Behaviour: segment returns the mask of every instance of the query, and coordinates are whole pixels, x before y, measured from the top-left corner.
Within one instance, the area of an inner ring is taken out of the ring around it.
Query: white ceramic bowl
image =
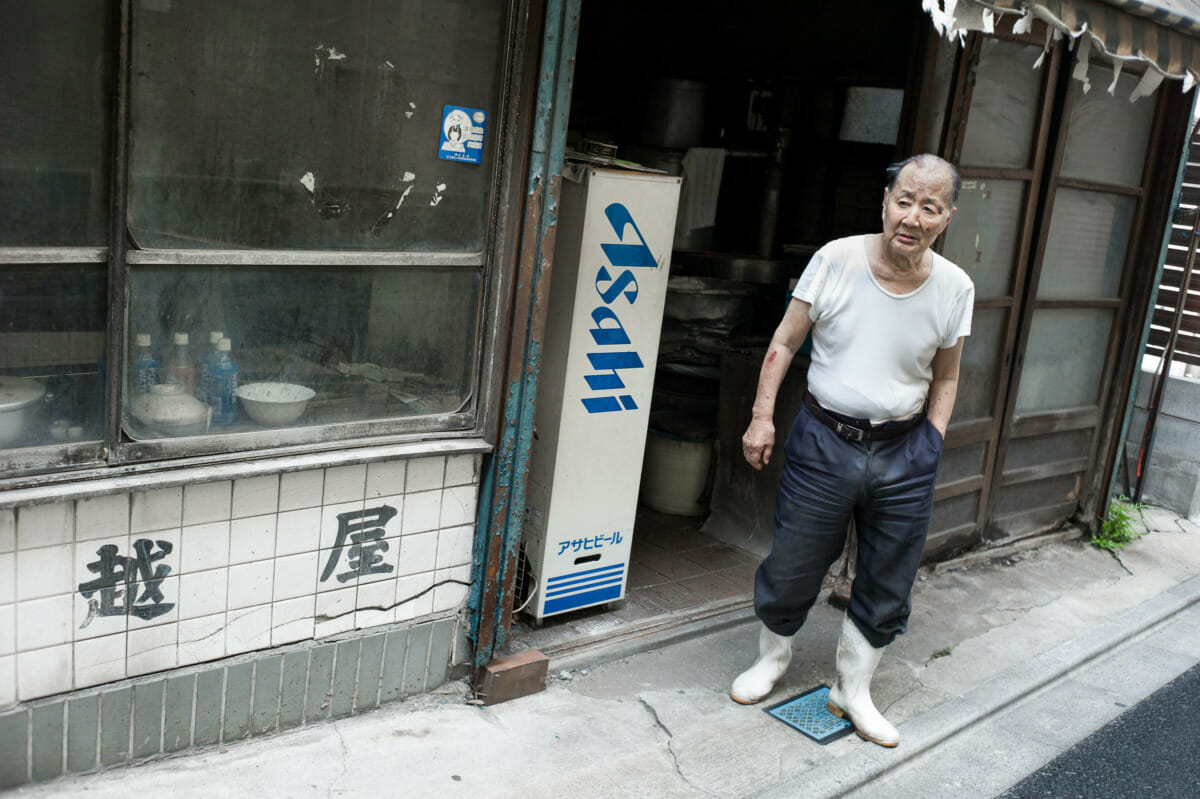
[[[315,395],[315,391],[308,387],[296,384],[275,382],[258,382],[238,386],[236,393],[243,407],[252,420],[263,424],[278,425],[289,424],[296,421],[303,414],[308,402]]]

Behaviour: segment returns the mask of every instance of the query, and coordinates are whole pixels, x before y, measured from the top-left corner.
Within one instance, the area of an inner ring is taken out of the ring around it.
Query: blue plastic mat
[[[823,684],[803,694],[764,709],[766,713],[782,721],[818,743],[825,744],[849,734],[853,729],[853,725],[847,720],[840,718],[827,710],[829,688]]]

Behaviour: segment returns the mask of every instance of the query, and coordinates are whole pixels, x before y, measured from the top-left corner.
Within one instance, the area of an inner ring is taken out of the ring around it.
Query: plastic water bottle
[[[227,338],[221,338],[218,343],[216,356],[210,367],[209,390],[208,404],[213,408],[212,418],[213,424],[229,424],[237,421],[236,392],[238,384],[238,368],[231,356],[231,341]]]
[[[151,387],[158,382],[158,366],[151,347],[152,343],[151,334],[136,334],[135,341],[133,393],[136,395],[148,393]]]
[[[202,401],[207,402],[211,391],[210,383],[211,377],[211,366],[217,355],[217,344],[224,335],[222,331],[211,331],[209,337],[209,347],[201,357],[198,368],[196,397]]]
[[[165,382],[169,384],[179,384],[184,386],[186,393],[193,394],[195,390],[195,366],[191,357],[188,332],[175,332],[173,338],[174,344],[167,362]]]

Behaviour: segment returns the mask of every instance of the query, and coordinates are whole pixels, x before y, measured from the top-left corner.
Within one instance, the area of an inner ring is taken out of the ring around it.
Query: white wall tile
[[[13,656],[0,656],[0,709],[16,703],[16,666],[17,658]]]
[[[259,561],[231,566],[229,570],[228,587],[228,609],[233,610],[272,602],[274,560],[270,561]]]
[[[232,564],[268,559],[274,557],[276,546],[276,533],[277,515],[273,514],[236,518],[231,523],[230,562]]]
[[[456,610],[465,603],[468,595],[469,586],[462,583],[469,583],[470,577],[470,566],[461,566],[450,569],[440,570],[436,573],[435,582],[440,583],[434,590],[433,612],[442,612]]]
[[[442,490],[437,490],[408,494],[405,498],[402,529],[403,534],[433,530],[439,526],[442,500]]]
[[[338,516],[342,514],[357,514],[358,519],[352,519],[350,523],[356,523],[360,525],[367,521],[362,515],[364,504],[362,500],[358,501],[327,505],[321,509],[320,533],[320,548],[327,549],[335,546],[341,524]],[[352,542],[348,534],[344,540],[343,544],[347,549]]]
[[[440,530],[439,537],[436,568],[441,569],[472,563],[473,557],[474,533],[476,529],[472,526],[463,526]]]
[[[276,555],[281,556],[316,551],[320,547],[322,518],[320,507],[306,508],[278,513],[276,528]]]
[[[12,552],[0,553],[0,603],[7,603],[16,601],[16,553]]]
[[[126,662],[127,673],[130,677],[177,667],[178,662],[178,623],[173,623],[137,629],[131,627],[127,635]]]
[[[446,460],[444,456],[422,458],[408,461],[407,469],[407,477],[405,493],[410,494],[416,492],[442,488],[444,483],[445,466]]]
[[[394,461],[368,464],[366,472],[366,498],[403,495],[405,488],[406,461]]]
[[[17,550],[74,542],[74,503],[69,501],[50,504],[18,507],[16,517],[16,534]]]
[[[188,485],[184,487],[183,506],[183,525],[194,525],[231,519],[232,485],[231,481],[219,481],[211,483]]]
[[[181,555],[179,572],[184,573],[195,572],[228,565],[230,542],[230,521],[222,521],[182,527]]]
[[[323,504],[327,505],[362,500],[365,495],[366,464],[356,464],[329,468],[325,469],[323,499]]]
[[[481,461],[481,456],[477,454],[461,454],[447,457],[445,474],[445,487],[479,483],[479,468]]]
[[[180,666],[195,664],[225,657],[225,625],[226,617],[224,612],[192,619],[180,620],[179,627],[178,661]]]
[[[313,638],[314,632],[315,596],[310,595],[282,601],[274,603],[272,607],[272,626],[271,645],[275,646]]]
[[[133,599],[134,605],[130,612],[127,624],[129,630],[176,622],[179,618],[179,602],[180,576],[173,574],[160,580],[156,587],[159,596],[147,596],[145,583],[139,583],[137,591],[138,596]]]
[[[226,655],[232,655],[267,648],[271,646],[271,605],[262,605],[228,612],[226,616]]]
[[[279,502],[279,512],[321,506],[323,491],[324,471],[319,469],[307,471],[283,473],[280,477]]]
[[[362,628],[391,623],[395,620],[395,603],[396,580],[391,579],[359,585],[356,600],[355,627]]]
[[[26,600],[69,593],[74,590],[72,579],[74,571],[74,547],[70,543],[54,546],[18,551],[16,560],[17,578],[17,599],[22,602]]]
[[[473,524],[476,520],[477,498],[477,488],[471,485],[449,488],[444,491],[441,506],[440,527],[453,527],[462,525]]]
[[[122,611],[119,615],[99,615],[102,598],[100,592],[94,592],[90,598],[85,598],[79,591],[72,595],[73,611],[73,640],[82,640],[126,633],[128,622],[128,615],[123,612],[125,602],[123,587],[120,598],[114,598],[114,606],[119,606]],[[92,603],[96,606],[94,616],[92,610]]]
[[[202,571],[185,573],[179,579],[179,619],[190,619],[225,611],[227,607],[227,584],[229,573],[227,567]],[[134,626],[131,620],[130,628]]]
[[[434,590],[428,590],[433,583],[433,572],[412,576],[401,576],[397,582],[397,596],[396,621],[400,622],[426,615],[432,613]]]
[[[12,604],[0,605],[0,656],[13,655],[16,651],[16,606]]]
[[[356,579],[352,576],[340,580],[339,577],[353,572],[348,562],[348,546],[341,549],[328,549],[319,551],[317,584],[316,589],[317,593],[339,590],[356,584]]]
[[[17,654],[17,695],[19,702],[71,690],[73,686],[73,648],[71,643]]]
[[[131,533],[139,533],[180,527],[182,523],[183,491],[182,487],[172,487],[132,493],[131,520]]]
[[[279,487],[279,475],[265,475],[256,477],[235,480],[233,484],[232,517],[236,519],[245,517],[276,513],[278,509]]]
[[[356,587],[352,586],[343,589],[318,593],[316,600],[316,612],[317,618],[314,631],[315,637],[323,637],[354,629]],[[328,617],[325,621],[320,620],[322,616]]]
[[[438,543],[438,532],[429,532],[403,536],[400,540],[400,549],[398,569],[401,576],[433,571],[436,566]]]
[[[126,636],[121,634],[77,641],[73,644],[75,688],[81,688],[97,685],[126,678]]]
[[[101,547],[114,546],[116,557],[132,557],[135,553],[131,551],[129,535],[124,535],[105,539],[77,542],[74,547],[73,589],[78,591],[78,585],[91,583],[100,578],[106,567],[100,554]],[[118,585],[116,589],[122,592],[120,604],[124,604],[123,596],[124,568],[117,563],[113,568],[122,575],[117,578]],[[177,558],[171,560],[173,573]],[[99,598],[98,590],[93,594],[93,598]],[[88,566],[95,566],[94,570]]]
[[[280,557],[275,560],[275,568],[273,597],[276,602],[283,600],[315,594],[320,565],[318,552],[314,551],[291,556]]]
[[[23,602],[17,605],[17,651],[25,651],[68,643],[72,640],[73,602],[70,594]]]
[[[76,541],[86,541],[119,537],[128,534],[130,529],[130,499],[128,494],[117,494],[79,500],[76,504]]]
[[[15,510],[11,508],[0,509],[0,553],[13,552],[16,548],[16,517]]]

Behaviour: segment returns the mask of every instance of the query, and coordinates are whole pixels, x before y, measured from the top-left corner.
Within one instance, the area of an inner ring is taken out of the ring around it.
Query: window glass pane
[[[106,336],[106,268],[97,264],[23,266],[0,265],[0,448],[48,445],[70,441],[97,440],[102,437],[104,411],[103,364]]]
[[[1113,313],[1112,309],[1038,309],[1034,313],[1016,404],[1016,414],[1024,414],[1095,405],[1098,400],[1099,389]]]
[[[995,385],[999,356],[1003,346],[1007,308],[986,308],[975,310],[972,322],[972,334],[965,339],[960,366],[960,378],[953,416],[954,423],[992,417],[995,398]]]
[[[968,179],[963,181],[956,212],[946,231],[942,253],[966,271],[975,283],[977,299],[1008,297],[1019,244],[1019,229],[1024,209],[1024,182],[1012,180],[984,180]]]
[[[981,55],[971,100],[961,162],[965,166],[1011,167],[1020,168],[1029,164],[1041,82],[1044,78],[1044,71],[1030,68],[1039,56],[1040,47],[985,37],[982,43]]]
[[[111,117],[112,33],[109,3],[48,0],[36,3],[4,2],[0,41],[0,102],[4,119],[0,127],[0,246],[102,246],[107,239]]]
[[[283,426],[303,426],[456,412],[470,404],[477,356],[480,272],[466,269],[240,267],[138,267],[131,271],[130,353],[124,420],[128,432],[136,439],[198,434],[225,434]],[[228,359],[236,366],[237,398],[230,402],[232,368],[213,359],[208,341],[214,330],[229,341]]]
[[[1060,188],[1056,194],[1037,295],[1039,299],[1065,299],[1117,297],[1137,201],[1134,197]]]
[[[477,252],[483,248],[491,167],[498,135],[497,103],[505,4],[488,0],[345,0],[335,3],[287,0],[216,0],[204,3],[147,2],[134,4],[132,90],[132,170],[129,204],[130,233],[140,247],[358,249]],[[439,159],[446,105],[480,111],[484,130],[480,164]]]
[[[1113,96],[1106,91],[1112,80],[1111,68],[1094,64],[1088,69],[1092,90],[1085,94],[1079,81],[1072,81],[1073,105],[1060,175],[1066,177],[1133,186],[1140,185],[1148,140],[1155,109],[1155,95],[1130,104],[1129,96],[1141,77],[1127,72],[1121,75]]]

